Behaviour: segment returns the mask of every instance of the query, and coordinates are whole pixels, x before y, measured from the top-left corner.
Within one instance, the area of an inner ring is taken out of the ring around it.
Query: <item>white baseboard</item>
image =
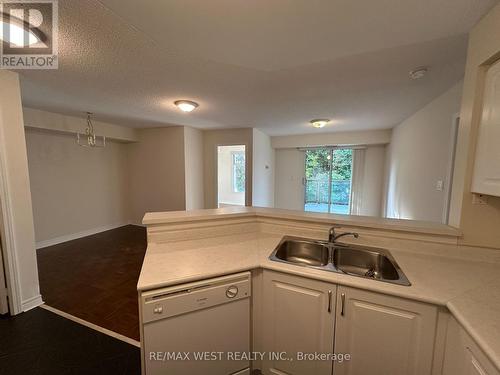
[[[26,300],[22,301],[22,311],[25,312],[30,310],[43,304],[42,296],[41,295],[37,295]]]
[[[51,239],[42,241],[36,242],[36,249],[40,249],[46,247],[73,240],[92,235],[103,232],[109,230],[118,228],[129,224],[131,223],[127,221],[122,223],[108,225],[90,229],[76,233],[65,235]]]

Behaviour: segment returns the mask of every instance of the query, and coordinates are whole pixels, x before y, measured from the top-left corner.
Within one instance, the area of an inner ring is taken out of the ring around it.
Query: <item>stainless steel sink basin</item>
[[[400,276],[398,273],[397,266],[391,255],[387,252],[381,249],[374,250],[357,247],[359,248],[341,247],[339,246],[334,248],[333,259],[333,266],[343,272],[352,275],[368,277],[376,279],[389,280],[399,280]]]
[[[289,263],[305,265],[317,267],[326,266],[329,262],[329,248],[325,244],[318,241],[313,241],[290,238],[288,238],[283,241],[281,241],[273,254],[276,259]]]
[[[286,236],[285,236],[270,256],[270,260],[310,267],[327,271],[340,273],[403,285],[409,286],[411,284],[398,265],[388,250],[381,249],[347,244],[333,243]]]

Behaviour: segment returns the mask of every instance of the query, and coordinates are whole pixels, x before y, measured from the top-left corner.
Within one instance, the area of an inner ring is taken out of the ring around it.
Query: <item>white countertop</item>
[[[500,264],[493,263],[404,251],[389,250],[412,284],[411,286],[404,286],[331,272],[277,262],[269,260],[269,256],[281,239],[282,235],[254,232],[252,233],[182,241],[161,244],[149,243],[138,284],[138,290],[143,291],[259,268],[269,269],[343,285],[374,291],[448,307],[451,312],[500,370],[500,284],[497,280]]]
[[[458,229],[444,224],[411,220],[402,220],[369,216],[345,215],[322,213],[316,213],[273,208],[255,207],[232,206],[216,209],[209,209],[185,211],[154,212],[146,214],[143,219],[143,224],[148,225],[171,223],[193,222],[211,220],[217,220],[229,218],[248,217],[260,217],[275,218],[287,220],[293,220],[308,221],[318,223],[333,223],[345,226],[377,229],[455,237],[459,237],[462,232]]]

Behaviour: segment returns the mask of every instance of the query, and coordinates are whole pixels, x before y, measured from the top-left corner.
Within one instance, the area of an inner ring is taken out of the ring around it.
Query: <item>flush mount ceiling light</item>
[[[323,128],[326,124],[330,122],[330,120],[328,119],[315,119],[310,121],[311,125],[316,128]]]
[[[20,48],[30,46],[42,42],[46,39],[44,34],[40,30],[26,22],[25,22],[20,19],[5,13],[0,13],[0,40],[10,43],[12,46]]]
[[[409,72],[409,77],[413,80],[417,80],[423,78],[427,73],[429,69],[428,67],[419,67]]]
[[[192,101],[186,100],[179,100],[174,102],[174,104],[181,110],[185,112],[190,112],[197,108],[199,106],[198,103]]]

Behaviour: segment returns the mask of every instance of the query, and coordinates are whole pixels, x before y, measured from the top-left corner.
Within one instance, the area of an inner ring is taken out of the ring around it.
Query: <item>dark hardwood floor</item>
[[[37,255],[41,294],[46,304],[87,321],[139,341],[138,297],[136,286],[147,245],[145,228],[137,226],[129,225],[94,235],[37,250]]]
[[[45,310],[41,308],[37,308],[14,317],[0,316],[0,375],[87,375],[91,374],[100,375],[119,374],[124,375],[140,375],[140,349],[134,346],[101,333]]]

